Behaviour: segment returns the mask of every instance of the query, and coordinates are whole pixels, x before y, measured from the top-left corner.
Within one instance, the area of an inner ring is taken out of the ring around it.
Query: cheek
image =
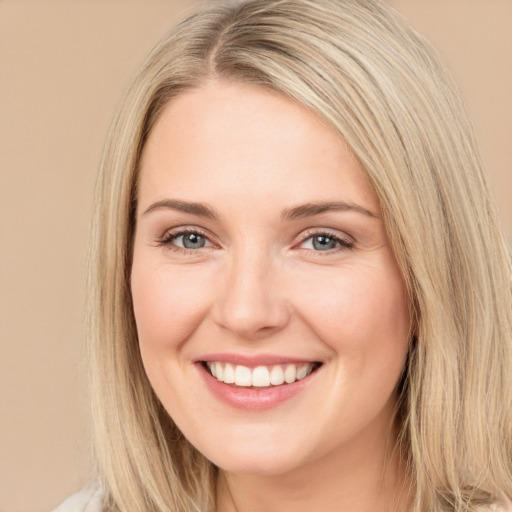
[[[294,296],[303,297],[300,307],[301,314],[306,322],[339,358],[340,364],[346,365],[345,377],[389,371],[400,372],[408,346],[410,323],[409,303],[403,281],[396,266],[384,266],[387,270],[383,273],[381,265],[355,268],[335,269],[330,275],[326,274],[307,281],[304,289],[294,291]]]
[[[164,350],[177,347],[193,332],[203,316],[208,301],[209,293],[201,284],[208,281],[203,280],[199,272],[192,273],[182,269],[175,271],[165,265],[157,266],[145,263],[143,258],[134,257],[131,280],[131,287],[134,312],[141,350],[149,347],[154,350]]]

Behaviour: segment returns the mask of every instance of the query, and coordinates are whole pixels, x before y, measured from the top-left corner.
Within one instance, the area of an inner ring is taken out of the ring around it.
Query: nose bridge
[[[288,320],[288,308],[278,284],[279,265],[268,249],[248,245],[232,252],[226,263],[225,276],[222,293],[219,293],[217,320],[224,328],[228,329],[238,337],[252,339],[263,337],[271,334],[285,326]]]

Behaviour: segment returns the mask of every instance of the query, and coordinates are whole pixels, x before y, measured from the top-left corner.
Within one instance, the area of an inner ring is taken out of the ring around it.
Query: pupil
[[[204,246],[205,242],[204,238],[200,235],[194,233],[190,233],[183,237],[183,244],[185,248],[193,249],[196,248],[200,248]]]
[[[333,249],[336,247],[336,241],[333,239],[329,237],[325,236],[316,236],[313,240],[313,247],[317,250],[323,251]]]

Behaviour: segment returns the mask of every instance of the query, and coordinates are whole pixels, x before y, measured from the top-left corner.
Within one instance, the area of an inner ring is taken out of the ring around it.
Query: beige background
[[[175,20],[200,2],[188,1],[5,0],[0,2],[0,413],[0,512],[44,512],[88,480],[91,470],[86,404],[87,400],[81,356],[85,250],[94,177],[107,127],[121,93],[143,57]],[[435,43],[458,81],[471,109],[480,138],[483,154],[500,204],[508,237],[512,241],[512,0],[391,0],[413,23]]]

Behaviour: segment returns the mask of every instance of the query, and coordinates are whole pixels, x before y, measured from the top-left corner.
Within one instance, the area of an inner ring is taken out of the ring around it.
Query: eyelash
[[[354,241],[350,238],[341,236],[329,230],[316,230],[312,229],[304,231],[300,236],[300,240],[298,245],[301,245],[309,239],[316,237],[325,237],[337,243],[338,247],[324,251],[307,249],[312,251],[320,256],[327,255],[342,251],[350,250],[354,248]],[[206,233],[197,228],[182,228],[177,231],[166,232],[164,236],[157,241],[159,246],[166,246],[175,251],[186,254],[197,252],[198,249],[190,249],[178,246],[172,242],[180,237],[192,234],[201,236],[213,245]]]

